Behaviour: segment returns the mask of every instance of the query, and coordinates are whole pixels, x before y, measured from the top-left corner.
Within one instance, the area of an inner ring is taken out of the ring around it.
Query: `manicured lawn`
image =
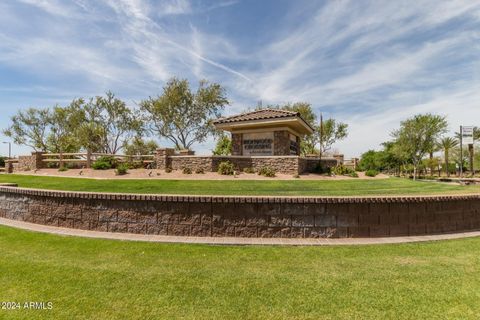
[[[76,238],[34,233],[0,226],[0,301],[53,301],[53,310],[21,311],[0,310],[1,319],[224,319],[466,319],[478,319],[480,306],[480,238],[415,244],[350,247],[281,247],[188,245],[129,242]]]
[[[286,195],[325,196],[374,195],[404,195],[427,194],[456,193],[480,193],[480,185],[467,187],[463,186],[440,183],[413,181],[397,178],[370,180],[338,180],[334,181],[292,180],[251,181],[243,180],[111,180],[98,180],[88,179],[17,175],[0,175],[0,182],[16,182],[22,187],[77,191],[108,192],[161,194],[247,195]]]

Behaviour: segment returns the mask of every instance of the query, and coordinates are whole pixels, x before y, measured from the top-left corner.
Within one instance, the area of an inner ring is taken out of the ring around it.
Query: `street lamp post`
[[[8,144],[9,146],[9,150],[8,156],[9,160],[11,157],[11,142],[3,142],[3,144]]]

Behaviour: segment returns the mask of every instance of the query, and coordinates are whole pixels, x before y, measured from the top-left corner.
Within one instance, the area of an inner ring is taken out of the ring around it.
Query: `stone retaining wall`
[[[261,168],[267,166],[273,168],[277,173],[290,174],[300,174],[308,172],[313,172],[317,166],[320,160],[317,158],[307,158],[296,156],[208,156],[180,156],[176,155],[168,156],[162,154],[156,157],[158,169],[165,169],[167,166],[174,170],[181,170],[184,168],[189,168],[193,171],[200,168],[207,172],[216,172],[220,163],[226,161],[233,163],[237,170],[242,171],[246,168],[252,168],[257,171]],[[321,160],[322,166],[326,168],[336,167],[338,159],[326,158]]]
[[[374,237],[437,234],[480,230],[480,195],[462,196],[418,197],[327,198],[321,197],[254,197],[146,195],[67,192],[26,189],[0,186],[0,216],[5,218],[48,225],[89,230],[184,236],[245,237],[283,237],[287,238],[308,237]]]

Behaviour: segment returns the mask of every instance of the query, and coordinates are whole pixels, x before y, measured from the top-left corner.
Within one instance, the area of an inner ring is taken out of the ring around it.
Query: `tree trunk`
[[[417,171],[417,167],[414,163],[413,178],[414,182],[416,179]]]
[[[448,151],[445,151],[445,157],[446,173],[447,177],[450,177],[449,166],[449,156]]]

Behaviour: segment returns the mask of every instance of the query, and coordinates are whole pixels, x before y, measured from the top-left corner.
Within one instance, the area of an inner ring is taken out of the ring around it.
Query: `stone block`
[[[224,226],[220,227],[212,226],[212,236],[215,237],[234,237],[235,235],[235,227],[229,226]]]
[[[348,227],[348,235],[349,237],[360,238],[370,237],[369,227],[367,226],[356,226],[352,227]]]
[[[319,204],[314,203],[316,204],[305,204],[304,207],[304,214],[307,215],[313,215],[313,216],[326,214],[326,206],[325,204],[317,203]]]
[[[264,226],[268,226],[269,217],[264,215],[260,216],[247,216],[246,219],[246,226],[251,227],[255,226],[256,227]]]
[[[292,221],[290,216],[270,216],[269,226],[272,227],[287,227],[291,226]]]
[[[257,237],[257,227],[235,227],[235,236],[238,237],[247,237],[251,238],[253,237]]]
[[[194,225],[200,225],[201,223],[201,215],[199,214],[179,214],[178,217],[178,222],[179,224]]]
[[[117,211],[113,210],[102,210],[98,212],[98,220],[101,222],[116,222],[117,220]]]
[[[291,220],[292,227],[313,227],[315,224],[314,216],[312,215],[304,216],[300,216],[294,215],[291,217],[292,221]]]
[[[396,236],[408,236],[409,234],[409,225],[407,224],[400,224],[396,225],[393,225],[389,226],[389,236],[395,237]]]
[[[168,235],[168,225],[164,224],[147,224],[147,234],[160,235]]]
[[[233,226],[238,227],[247,225],[246,224],[246,220],[244,216],[224,216],[223,219],[224,225],[227,226]],[[214,217],[215,219],[215,216]]]
[[[148,224],[145,222],[140,222],[136,223],[127,223],[127,231],[128,233],[143,234],[147,234]]]
[[[370,236],[373,237],[385,237],[389,236],[389,228],[388,226],[378,225],[371,225],[370,228]]]
[[[189,236],[190,234],[190,225],[168,225],[168,235],[179,236]]]
[[[349,214],[348,212],[343,214],[341,213],[337,215],[337,227],[355,227],[359,225],[359,216],[355,214]]]
[[[127,223],[121,222],[109,222],[108,225],[108,231],[111,232],[120,232],[122,233],[127,232]]]
[[[213,228],[209,225],[192,225],[190,235],[193,236],[207,237],[211,236],[211,228]]]
[[[134,223],[138,222],[138,213],[134,211],[128,210],[119,210],[117,213],[117,221],[119,222]]]
[[[289,229],[291,230],[290,234],[290,237],[293,238],[304,238],[305,232],[303,231],[307,228],[297,227],[293,227]]]
[[[318,215],[314,217],[315,223],[315,227],[336,227],[336,221],[337,217],[335,215],[325,214],[323,215]]]

